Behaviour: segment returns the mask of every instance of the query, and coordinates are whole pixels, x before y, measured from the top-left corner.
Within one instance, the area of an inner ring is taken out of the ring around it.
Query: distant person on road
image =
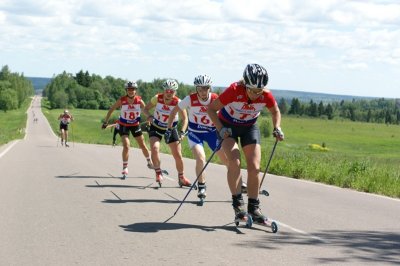
[[[137,95],[138,85],[134,82],[127,82],[125,85],[126,95],[119,98],[110,108],[104,120],[102,127],[103,129],[107,128],[110,117],[117,108],[120,108],[120,115],[117,123],[119,124],[119,134],[120,134],[123,147],[122,154],[122,175],[121,179],[125,179],[128,174],[128,167],[130,143],[129,136],[130,132],[134,137],[147,161],[147,167],[152,169],[153,167],[149,151],[145,143],[142,131],[140,125],[141,115],[141,111],[145,106],[145,104],[140,96]]]
[[[184,136],[185,129],[187,128],[182,126],[181,131],[174,130],[173,134],[167,135],[172,132],[167,131],[167,124],[172,110],[181,100],[175,95],[178,88],[178,84],[176,80],[168,79],[162,85],[164,91],[155,95],[146,106],[143,113],[148,117],[146,121],[150,124],[149,133],[151,151],[151,155],[156,175],[156,181],[161,185],[163,178],[161,167],[160,152],[160,141],[165,134],[165,139],[174,158],[176,167],[178,174],[178,184],[181,186],[191,186],[190,182],[184,175],[184,167],[181,149],[181,140]],[[178,113],[172,118],[173,122],[172,127],[176,129],[178,122]],[[182,118],[186,116],[186,111],[180,111],[179,114]],[[152,108],[154,108],[153,114],[149,114]]]
[[[61,145],[64,145],[65,142],[65,147],[69,147],[68,140],[68,129],[70,122],[71,122],[75,119],[73,117],[69,112],[69,111],[65,109],[63,113],[59,115],[58,121],[59,119],[60,123],[60,127],[59,125],[61,140]]]
[[[212,81],[210,76],[206,75],[200,75],[194,78],[194,85],[197,91],[187,96],[172,109],[167,126],[167,130],[172,131],[177,129],[173,127],[174,118],[178,111],[187,110],[188,115],[182,119],[182,127],[186,127],[188,123],[188,141],[194,157],[196,161],[196,165],[195,170],[198,177],[198,197],[203,200],[206,196],[206,186],[205,171],[199,176],[206,163],[206,157],[204,149],[204,142],[206,142],[212,151],[215,151],[219,145],[218,133],[207,113],[207,106],[216,99],[219,98],[217,94],[211,92],[212,88]],[[225,154],[221,148],[216,153],[224,165],[228,165],[228,161]]]
[[[214,123],[223,141],[222,146],[228,158],[229,162],[227,177],[229,186],[232,196],[233,206],[236,218],[242,219],[248,214],[252,217],[254,221],[262,223],[268,219],[261,213],[259,200],[260,180],[259,176],[261,156],[260,137],[260,131],[256,123],[261,111],[265,107],[269,110],[272,115],[272,122],[274,127],[273,134],[278,141],[284,140],[284,135],[280,127],[281,115],[276,101],[271,93],[266,87],[268,80],[268,75],[265,68],[257,64],[250,64],[246,66],[243,75],[243,79],[230,85],[216,100],[210,103],[207,111],[211,119]],[[240,180],[240,168],[241,166],[239,142],[246,160],[248,177],[247,181],[248,197],[248,207],[246,212],[245,206],[241,191]]]

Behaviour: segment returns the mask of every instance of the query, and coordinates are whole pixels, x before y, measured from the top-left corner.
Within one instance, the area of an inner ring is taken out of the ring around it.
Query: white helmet
[[[246,87],[252,89],[263,88],[267,85],[268,81],[268,77],[267,70],[263,67],[257,64],[248,64],[245,69],[243,75]]]
[[[132,88],[138,88],[138,87],[136,83],[137,82],[128,81],[125,85],[125,89]]]
[[[195,77],[194,81],[194,85],[196,86],[200,86],[205,87],[207,86],[211,88],[212,81],[210,76],[209,76],[205,74],[204,75],[200,75],[196,77]]]
[[[64,114],[68,114],[69,112],[66,108],[64,111]]]
[[[172,79],[168,79],[162,84],[162,88],[165,90],[169,89],[172,90],[176,91],[178,88],[178,84],[176,80]]]

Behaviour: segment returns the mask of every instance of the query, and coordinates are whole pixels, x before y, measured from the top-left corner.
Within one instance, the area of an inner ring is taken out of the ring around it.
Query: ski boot
[[[69,147],[69,145],[66,141],[65,143],[65,147]]]
[[[246,227],[250,228],[252,225],[252,221],[251,216],[249,216],[245,209],[245,206],[242,195],[240,194],[238,195],[232,196],[232,204],[235,214],[235,216],[234,221],[236,226],[240,226],[239,225],[240,222],[244,222],[246,225]]]
[[[64,142],[62,138],[61,141],[61,146],[63,146]]]
[[[271,228],[271,232],[275,233],[279,230],[278,229],[276,222],[272,221],[271,221],[264,215],[262,213],[259,207],[260,203],[258,199],[249,199],[248,208],[248,213],[251,217],[254,223]]]
[[[121,180],[125,180],[128,174],[128,168],[126,167],[127,168],[123,168]]]
[[[156,171],[156,181],[159,185],[160,188],[162,186],[163,176],[162,172],[157,173]]]
[[[198,193],[197,195],[200,200],[199,205],[202,206],[203,206],[204,202],[205,199],[207,194],[206,193],[206,187],[205,183],[199,183],[198,186]]]
[[[184,187],[183,186],[187,187],[191,187],[192,185],[190,181],[185,177],[184,176],[180,176],[178,179],[178,183],[180,187]]]

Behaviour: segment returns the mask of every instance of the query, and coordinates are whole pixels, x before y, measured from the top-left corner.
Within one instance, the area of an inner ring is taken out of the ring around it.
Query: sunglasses
[[[253,89],[247,88],[248,92],[249,92],[254,95],[261,95],[263,93],[263,89]]]
[[[137,90],[137,88],[133,87],[128,87],[127,90]]]
[[[169,94],[175,93],[175,90],[169,89],[168,89],[163,90],[167,93],[171,93]]]
[[[197,89],[201,91],[207,91],[212,87],[208,86],[196,86],[196,90]]]

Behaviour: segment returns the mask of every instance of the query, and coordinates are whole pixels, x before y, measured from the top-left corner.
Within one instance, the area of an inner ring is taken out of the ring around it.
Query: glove
[[[224,139],[226,134],[229,136],[233,135],[232,134],[232,129],[230,128],[224,127],[223,126],[219,132],[219,134],[220,138]]]
[[[181,139],[187,135],[188,133],[188,131],[180,131],[180,137]]]
[[[282,140],[284,139],[284,134],[280,127],[276,128],[274,128],[273,132],[273,136],[276,138],[278,138]]]
[[[165,141],[168,145],[170,143],[170,139],[172,135],[172,129],[167,129],[164,134],[165,140]]]
[[[108,123],[103,123],[101,127],[102,129],[106,129],[106,128],[108,125]]]

